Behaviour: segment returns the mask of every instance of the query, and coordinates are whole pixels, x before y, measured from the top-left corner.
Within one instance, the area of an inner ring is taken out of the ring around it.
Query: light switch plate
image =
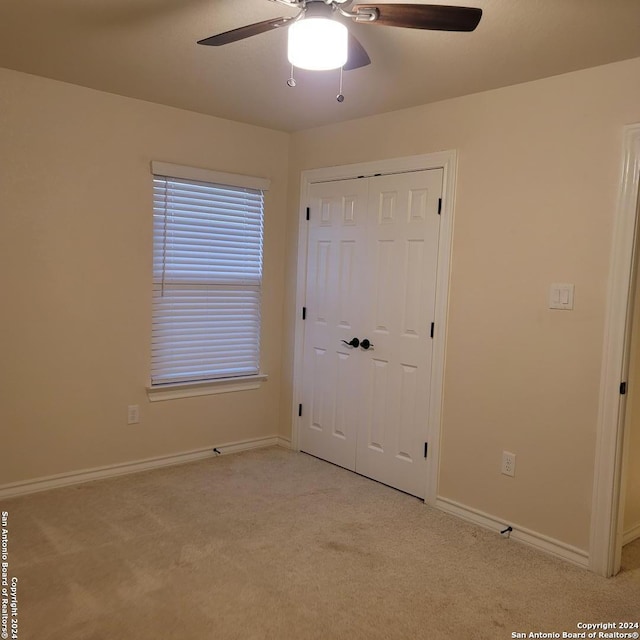
[[[549,309],[572,310],[574,305],[574,284],[566,283],[554,283],[550,285],[549,296]]]

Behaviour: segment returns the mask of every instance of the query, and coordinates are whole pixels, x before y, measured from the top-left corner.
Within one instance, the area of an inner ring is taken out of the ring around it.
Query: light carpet
[[[10,575],[18,578],[19,640],[131,640],[368,639],[507,639],[515,633],[579,631],[577,623],[640,621],[640,539],[625,548],[622,574],[609,580],[424,505],[421,501],[304,454],[273,447],[5,500],[1,508],[8,513]]]

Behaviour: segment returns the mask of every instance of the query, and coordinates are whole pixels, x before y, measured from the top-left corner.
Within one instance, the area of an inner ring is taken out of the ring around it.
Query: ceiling
[[[317,72],[296,71],[297,87],[287,87],[286,29],[279,29],[222,47],[196,46],[196,40],[260,20],[295,14],[295,10],[267,0],[9,0],[2,0],[0,11],[0,66],[118,94],[289,132],[431,102],[640,56],[640,0],[465,0],[459,4],[483,8],[483,17],[475,33],[450,33],[348,23],[369,54],[372,65],[344,73],[344,102],[338,103],[339,71]],[[431,0],[431,4],[455,4],[455,0]]]

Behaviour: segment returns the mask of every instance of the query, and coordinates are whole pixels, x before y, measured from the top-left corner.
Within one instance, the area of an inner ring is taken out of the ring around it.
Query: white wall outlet
[[[515,472],[516,456],[515,454],[507,451],[503,451],[502,456],[502,460],[501,473],[512,477],[515,476]]]
[[[140,422],[139,405],[129,405],[128,408],[127,420],[127,424],[131,425],[132,424],[137,424]]]

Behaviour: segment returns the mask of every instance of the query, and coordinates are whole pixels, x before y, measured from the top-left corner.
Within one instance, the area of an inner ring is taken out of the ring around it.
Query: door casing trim
[[[369,176],[379,174],[392,174],[433,169],[443,169],[442,205],[439,237],[434,321],[435,327],[432,363],[428,434],[429,452],[426,478],[425,503],[435,506],[438,490],[442,405],[444,389],[444,377],[453,235],[455,186],[457,167],[457,153],[454,149],[440,152],[354,164],[306,170],[301,173],[299,213],[297,276],[295,303],[295,316],[292,418],[292,449],[299,451],[299,431],[302,424],[298,409],[302,392],[303,357],[305,324],[301,314],[306,298],[307,237],[306,214],[310,184]]]
[[[622,465],[624,425],[623,398],[620,394],[620,384],[627,376],[626,363],[629,347],[629,305],[632,301],[632,287],[637,248],[636,238],[640,184],[640,123],[624,128],[622,166],[612,245],[604,335],[596,445],[589,554],[590,562],[589,567],[593,572],[610,578],[618,570],[616,557],[620,540],[617,535],[620,526]]]

